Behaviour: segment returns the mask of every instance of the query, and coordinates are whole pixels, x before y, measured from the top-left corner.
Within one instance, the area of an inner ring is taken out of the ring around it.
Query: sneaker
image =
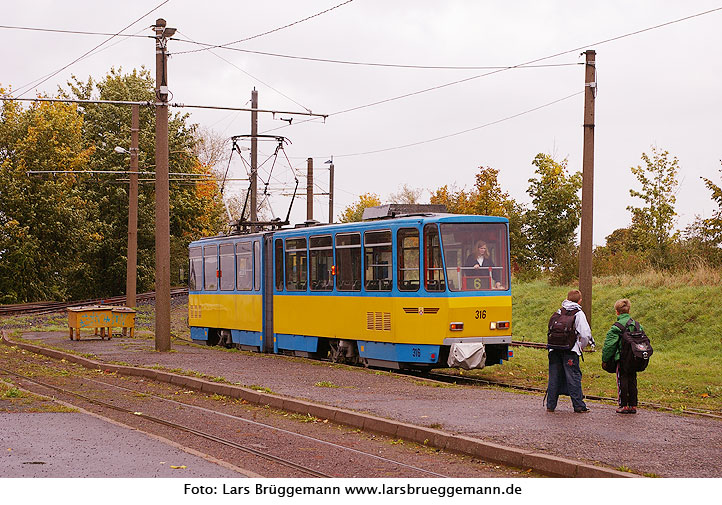
[[[616,409],[616,413],[623,414],[627,414],[632,413],[629,406],[623,406]],[[636,413],[636,409],[634,412]]]
[[[637,412],[637,411],[636,407],[630,406],[629,409],[628,413],[631,414],[636,414]]]
[[[547,408],[546,411],[550,413],[552,413],[556,410],[554,409]]]
[[[576,413],[586,413],[590,412],[590,409],[585,406],[585,407],[574,409],[575,414]]]

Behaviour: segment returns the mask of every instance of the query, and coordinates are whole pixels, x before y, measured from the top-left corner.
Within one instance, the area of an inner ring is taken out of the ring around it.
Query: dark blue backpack
[[[577,340],[577,332],[575,326],[575,318],[580,309],[575,309],[569,310],[562,308],[552,315],[549,321],[548,328],[548,340],[547,349],[569,350],[573,348]]]

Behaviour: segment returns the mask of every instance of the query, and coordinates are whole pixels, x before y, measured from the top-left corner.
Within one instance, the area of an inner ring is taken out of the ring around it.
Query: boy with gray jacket
[[[582,374],[579,364],[579,360],[583,348],[593,341],[591,330],[580,304],[582,298],[580,290],[570,290],[566,299],[562,303],[562,307],[558,310],[576,311],[574,325],[577,336],[577,340],[571,349],[549,349],[548,353],[549,365],[549,378],[546,404],[547,412],[554,412],[557,405],[559,395],[565,394],[570,396],[575,413],[585,413],[589,411],[584,401],[581,383]]]

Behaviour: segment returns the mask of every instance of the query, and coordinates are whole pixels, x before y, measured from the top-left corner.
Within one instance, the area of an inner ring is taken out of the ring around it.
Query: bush
[[[575,246],[561,248],[556,255],[556,264],[551,271],[550,282],[555,285],[564,285],[571,284],[574,280],[578,278],[579,268],[579,247]]]

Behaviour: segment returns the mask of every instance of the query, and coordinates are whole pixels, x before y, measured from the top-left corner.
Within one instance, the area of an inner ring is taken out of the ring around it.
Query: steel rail
[[[165,426],[184,431],[199,437],[234,448],[252,455],[266,459],[273,462],[301,472],[314,477],[325,478],[332,478],[332,476],[317,471],[279,457],[256,450],[196,429],[159,418],[127,409],[108,403],[82,395],[78,393],[45,383],[0,367],[0,372],[15,376],[33,383],[45,388],[50,389],[63,394],[74,396],[90,403],[121,412],[133,415]]]
[[[268,424],[246,419],[242,417],[175,400],[165,398],[161,396],[145,392],[146,395],[174,404],[229,418],[259,427],[302,438],[307,440],[338,449],[347,451],[386,463],[388,463],[433,476],[443,478],[449,478],[449,476],[440,474],[411,465],[387,458],[317,438],[276,427]],[[133,393],[138,393],[138,391],[133,389],[90,378],[84,378],[84,380],[127,391]]]
[[[431,373],[417,374],[410,373],[406,375],[414,375],[418,377],[425,377],[447,383],[465,383],[469,385],[476,385],[480,384],[496,386],[532,392],[545,393],[546,389],[530,386],[515,385],[493,380],[461,376],[436,372]],[[639,402],[639,406],[643,406],[659,410],[678,412],[718,419],[722,419],[722,413],[716,413],[719,411],[714,411],[690,408],[679,409],[664,405],[646,402]],[[592,400],[617,402],[616,398],[605,397],[585,394],[583,398]]]
[[[93,299],[71,302],[38,302],[23,304],[4,305],[0,307],[0,316],[7,315],[30,314],[44,314],[56,312],[72,307],[78,307],[86,305],[103,304],[107,303],[109,304],[124,303],[127,299],[125,295],[118,295],[120,296]],[[137,301],[155,299],[155,291],[137,294]],[[177,288],[171,290],[171,298],[186,295],[189,289],[185,288]]]

